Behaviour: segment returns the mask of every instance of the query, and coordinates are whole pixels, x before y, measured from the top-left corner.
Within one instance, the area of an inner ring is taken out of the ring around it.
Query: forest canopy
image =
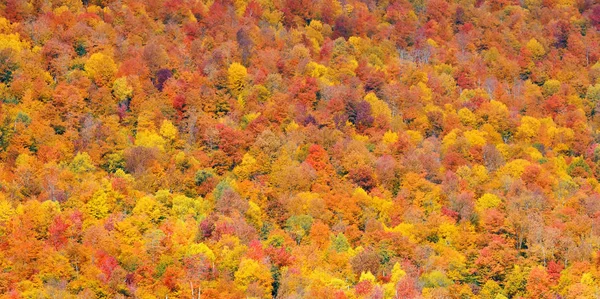
[[[600,3],[589,0],[0,0],[0,298],[484,298],[598,298],[600,289]]]

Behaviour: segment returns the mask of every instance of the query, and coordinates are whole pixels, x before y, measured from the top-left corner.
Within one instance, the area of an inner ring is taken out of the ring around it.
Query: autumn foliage
[[[547,298],[599,298],[600,286],[600,3],[587,0],[392,0],[388,1],[360,0],[119,0],[0,0],[0,298]]]

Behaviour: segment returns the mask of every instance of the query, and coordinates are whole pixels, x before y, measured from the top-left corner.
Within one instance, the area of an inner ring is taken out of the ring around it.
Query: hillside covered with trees
[[[591,0],[0,0],[0,298],[477,298],[600,298],[600,4]]]

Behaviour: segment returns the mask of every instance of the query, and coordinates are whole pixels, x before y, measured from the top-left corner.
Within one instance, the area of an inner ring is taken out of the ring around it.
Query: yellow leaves
[[[439,46],[436,41],[435,41],[432,39],[428,38],[426,42],[428,42],[426,43],[432,47],[436,48],[439,47]]]
[[[357,134],[353,134],[352,139],[363,143],[367,143],[369,140],[369,136],[365,135]]]
[[[484,123],[479,129],[479,131],[484,133],[485,135],[486,133],[486,139],[488,144],[493,144],[502,143],[502,135],[499,134],[494,127],[488,123]]]
[[[81,173],[93,171],[95,167],[91,158],[88,153],[84,152],[79,152],[73,159],[69,166],[71,170],[75,173]]]
[[[254,226],[256,228],[261,228],[263,224],[262,217],[263,217],[261,209],[257,204],[252,201],[249,201],[249,207],[247,211],[246,212],[246,216],[248,220],[248,222]]]
[[[257,101],[261,103],[268,101],[271,96],[271,92],[265,86],[261,84],[257,85],[254,85],[253,87],[253,91],[257,96]]]
[[[598,286],[594,277],[592,273],[588,272],[586,272],[581,276],[580,283],[584,285],[591,286]]]
[[[312,285],[323,286],[329,286],[338,289],[344,288],[348,286],[348,282],[333,276],[333,275],[326,271],[321,268],[318,268],[313,271],[308,276],[310,280]]]
[[[521,119],[521,125],[517,128],[516,137],[525,141],[530,141],[537,134],[539,129],[542,123],[537,119],[533,117],[527,116],[523,116]]]
[[[569,144],[573,141],[575,134],[571,128],[561,127],[557,127],[553,120],[550,117],[538,119],[528,116],[523,116],[520,125],[517,129],[515,136],[517,139],[525,143],[530,143],[534,141],[541,143],[549,147],[553,147],[554,151],[558,152],[569,149]]]
[[[171,237],[173,244],[174,249],[178,251],[179,255],[187,250],[183,249],[190,244],[196,243],[196,237],[198,232],[196,224],[196,220],[192,219],[185,219],[185,221],[181,219],[177,219],[174,223],[172,232]]]
[[[263,12],[263,16],[262,17],[271,25],[278,25],[278,23],[280,23],[283,18],[283,12],[282,12],[278,10],[267,10]]]
[[[492,108],[492,111],[495,111],[499,116],[506,117],[508,116],[508,110],[507,106],[503,103],[499,101],[493,100],[492,101],[491,99],[490,104]]]
[[[10,34],[0,34],[0,50],[9,48],[17,52],[19,52],[24,49],[27,49],[29,46],[29,44],[21,41],[20,36],[18,33],[12,33]]]
[[[351,14],[354,9],[353,5],[349,4],[347,4],[343,6],[344,11],[348,14]]]
[[[364,280],[371,282],[371,283],[375,283],[376,281],[376,279],[374,275],[369,271],[365,272],[363,271],[360,276],[359,281],[366,281]]]
[[[41,202],[35,199],[32,199],[18,205],[14,214],[22,217],[26,217],[32,221],[31,224],[33,224],[31,237],[43,237],[47,236],[48,227],[56,216],[62,211],[60,205],[57,201],[48,200]]]
[[[458,229],[454,224],[446,222],[444,222],[439,225],[438,230],[438,236],[439,236],[441,240],[445,241],[445,243],[449,245],[451,244],[460,237],[460,233]]]
[[[154,222],[158,222],[158,221],[162,214],[161,207],[160,203],[159,203],[153,198],[149,196],[145,196],[137,200],[136,205],[133,210],[133,215],[143,215],[149,218],[150,221]]]
[[[422,82],[418,82],[420,83],[417,83],[417,87],[420,89],[421,95],[421,100],[425,103],[431,103],[433,98],[433,94],[432,90],[428,87],[426,83]]]
[[[243,16],[247,6],[247,1],[243,0],[234,0],[234,5],[236,14],[239,16]]]
[[[480,165],[475,165],[470,168],[464,164],[457,169],[457,174],[462,178],[468,181],[469,185],[474,188],[483,184],[488,181],[489,177],[488,174],[488,170],[484,166]]]
[[[383,143],[387,145],[393,144],[397,142],[399,138],[398,134],[389,130],[387,130],[382,139]]]
[[[594,76],[593,77],[593,79],[591,81],[592,85],[594,83],[600,83],[600,61],[599,59],[590,69],[590,75]]]
[[[189,216],[193,217],[197,217],[204,214],[208,209],[206,202],[200,198],[196,199],[190,198],[184,195],[175,195],[172,200],[172,206],[171,210],[173,215],[181,219],[183,219]]]
[[[354,58],[346,57],[342,57],[338,60],[336,62],[335,60],[333,65],[330,64],[330,67],[335,70],[336,70],[335,75],[339,77],[340,76],[346,75],[351,76],[356,76],[355,71],[358,66],[358,62]]]
[[[561,82],[558,80],[554,79],[550,79],[545,82],[542,88],[542,91],[543,95],[547,97],[552,95],[556,93],[560,90]]]
[[[498,170],[498,173],[507,175],[517,178],[515,177],[520,177],[524,171],[526,166],[530,164],[530,162],[526,160],[520,159],[516,159],[512,161],[511,161]]]
[[[497,61],[500,56],[500,54],[497,48],[495,47],[491,47],[491,48],[483,53],[484,59],[487,63],[492,63]]]
[[[477,124],[477,117],[470,110],[466,108],[461,108],[458,112],[459,119],[463,125],[468,126],[475,127]]]
[[[390,281],[396,283],[402,278],[405,276],[406,276],[406,272],[403,270],[398,262],[396,262],[393,267],[391,272],[391,276]]]
[[[480,88],[476,88],[478,89],[464,89],[461,93],[459,97],[460,102],[464,103],[469,101],[473,98],[476,97],[480,97],[484,99],[489,99],[489,96],[486,91]]]
[[[421,143],[423,140],[424,139],[422,134],[418,131],[410,130],[405,131],[405,132],[409,137],[413,145],[417,145]]]
[[[333,72],[327,67],[321,64],[311,61],[306,65],[306,69],[305,70],[306,74],[314,78],[319,78],[321,83],[322,82],[328,85],[332,85],[332,78]]]
[[[0,18],[0,33],[6,33],[13,32],[14,29],[12,28],[14,27],[10,22],[10,21],[5,18],[1,17]]]
[[[129,98],[133,95],[133,89],[129,83],[128,82],[126,77],[120,77],[113,82],[113,85],[112,90],[114,95],[117,99],[121,101],[125,100]]]
[[[15,161],[15,165],[18,167],[27,167],[35,161],[30,155],[26,153],[23,153],[18,155]]]
[[[168,140],[173,141],[177,138],[178,131],[176,127],[170,121],[165,119],[162,123],[160,129],[160,135]]]
[[[431,288],[442,287],[446,287],[448,286],[453,282],[447,278],[446,274],[438,270],[433,270],[432,272],[426,273],[421,276],[421,281],[425,282],[424,283],[424,287],[428,289]],[[425,294],[427,290],[423,290],[424,294]]]
[[[399,233],[403,236],[409,238],[409,239],[412,243],[416,243],[418,242],[417,237],[415,233],[416,228],[415,228],[414,224],[410,223],[403,222],[391,228],[384,227],[386,231]]]
[[[539,150],[533,147],[528,147],[523,151],[526,153],[530,156],[533,161],[537,161],[543,159],[543,155],[539,152]]]
[[[260,169],[258,165],[257,166],[257,161],[251,154],[247,153],[245,153],[242,159],[242,162],[234,168],[233,172],[240,180],[244,180],[250,178],[250,176]]]
[[[483,211],[489,209],[498,207],[502,202],[502,200],[497,196],[493,194],[487,193],[483,195],[477,200],[476,205],[476,209],[479,211]]]
[[[267,266],[254,260],[250,259],[243,258],[239,266],[238,270],[234,274],[236,286],[242,290],[242,291],[246,291],[248,287],[251,283],[257,283],[260,288],[260,291],[262,291],[262,298],[271,298],[272,278],[270,270]]]
[[[594,102],[596,102],[600,101],[600,83],[598,83],[592,86],[589,86],[586,94],[586,98]]]
[[[157,148],[163,151],[166,143],[165,139],[156,133],[152,131],[143,130],[143,131],[138,132],[136,136],[135,143],[136,146],[140,146],[152,148]]]
[[[9,220],[15,213],[15,211],[12,206],[10,202],[9,202],[3,198],[1,198],[0,201],[0,222],[3,222]]]
[[[357,52],[355,53],[360,54],[361,54],[365,51],[368,46],[368,42],[367,40],[357,36],[352,36],[348,38],[348,42]]]
[[[466,139],[471,146],[482,146],[486,144],[487,132],[483,132],[478,130],[468,130],[470,131],[465,131],[463,134]]]
[[[442,74],[452,75],[454,72],[453,66],[450,64],[443,63],[439,64],[434,65],[434,69],[437,73]]]
[[[313,19],[308,26],[304,27],[306,28],[306,34],[312,42],[313,44],[314,49],[316,50],[320,49],[322,43],[324,39],[324,38],[321,32],[323,28],[323,24],[319,21]]]
[[[260,116],[262,114],[259,112],[252,112],[243,116],[240,122],[242,127],[242,128],[246,128],[248,124],[249,124]]]
[[[457,142],[458,134],[461,132],[457,129],[453,129],[452,131],[447,134],[446,135],[442,140],[442,147],[445,151],[446,150]]]
[[[450,74],[445,73],[441,73],[439,76],[440,83],[443,88],[446,95],[451,95],[454,91],[456,88],[456,81],[452,75]]]
[[[291,56],[298,59],[309,59],[311,55],[310,54],[310,50],[307,48],[302,44],[298,44],[294,46],[290,52]]]
[[[292,132],[298,130],[300,126],[294,121],[292,120],[290,123],[285,126],[285,132]]]
[[[476,130],[469,130],[461,133],[470,146],[483,146],[487,143],[490,134],[486,131]],[[442,149],[446,150],[453,145],[459,140],[460,130],[454,128],[450,133],[446,134],[442,140]]]
[[[239,94],[244,88],[246,86],[247,76],[247,71],[245,67],[239,63],[232,63],[228,69],[228,85],[230,89],[233,93],[235,95]]]
[[[69,11],[69,7],[68,7],[64,5],[57,7],[53,10],[54,14],[58,16],[65,12]]]
[[[207,258],[212,261],[215,261],[215,255],[214,253],[206,244],[202,243],[197,243],[193,244],[190,244],[187,249],[186,251],[186,255],[189,256],[198,255],[196,254],[201,254]]]
[[[91,199],[87,202],[85,206],[85,210],[86,214],[97,219],[101,219],[106,217],[109,213],[112,207],[112,203],[114,203],[114,199],[108,193],[103,190],[100,190],[93,195]]]
[[[534,59],[538,60],[544,56],[545,54],[545,50],[542,44],[538,42],[534,37],[527,42],[526,47],[532,55]]]
[[[84,69],[90,79],[94,81],[97,85],[102,86],[106,85],[113,80],[113,78],[117,71],[117,66],[112,58],[102,53],[96,53],[91,55],[84,65]]]
[[[364,98],[364,100],[368,102],[371,106],[372,111],[372,115],[375,117],[382,117],[386,119],[387,121],[391,121],[392,114],[390,109],[388,105],[383,101],[377,98],[377,97],[374,93],[370,92]]]
[[[388,215],[389,211],[393,208],[393,202],[385,199],[383,199],[377,196],[370,196],[363,188],[357,187],[354,191],[352,196],[356,202],[361,203],[362,205],[370,207],[377,211],[379,219],[383,222],[387,222],[389,216]]]

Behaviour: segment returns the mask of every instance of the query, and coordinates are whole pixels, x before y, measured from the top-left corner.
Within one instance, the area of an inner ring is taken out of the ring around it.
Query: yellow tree
[[[102,53],[96,53],[91,55],[84,65],[84,69],[90,79],[94,81],[97,85],[102,86],[107,84],[112,81],[114,77],[117,70],[117,66],[116,65],[112,58]]]
[[[235,273],[235,282],[238,288],[245,292],[248,291],[250,285],[254,285],[254,293],[253,295],[262,298],[271,298],[272,283],[273,281],[270,271],[267,266],[252,259],[243,258],[238,269]]]
[[[239,63],[234,63],[229,66],[228,72],[228,86],[232,93],[237,96],[244,88],[246,86],[247,76],[247,71],[245,67]]]

